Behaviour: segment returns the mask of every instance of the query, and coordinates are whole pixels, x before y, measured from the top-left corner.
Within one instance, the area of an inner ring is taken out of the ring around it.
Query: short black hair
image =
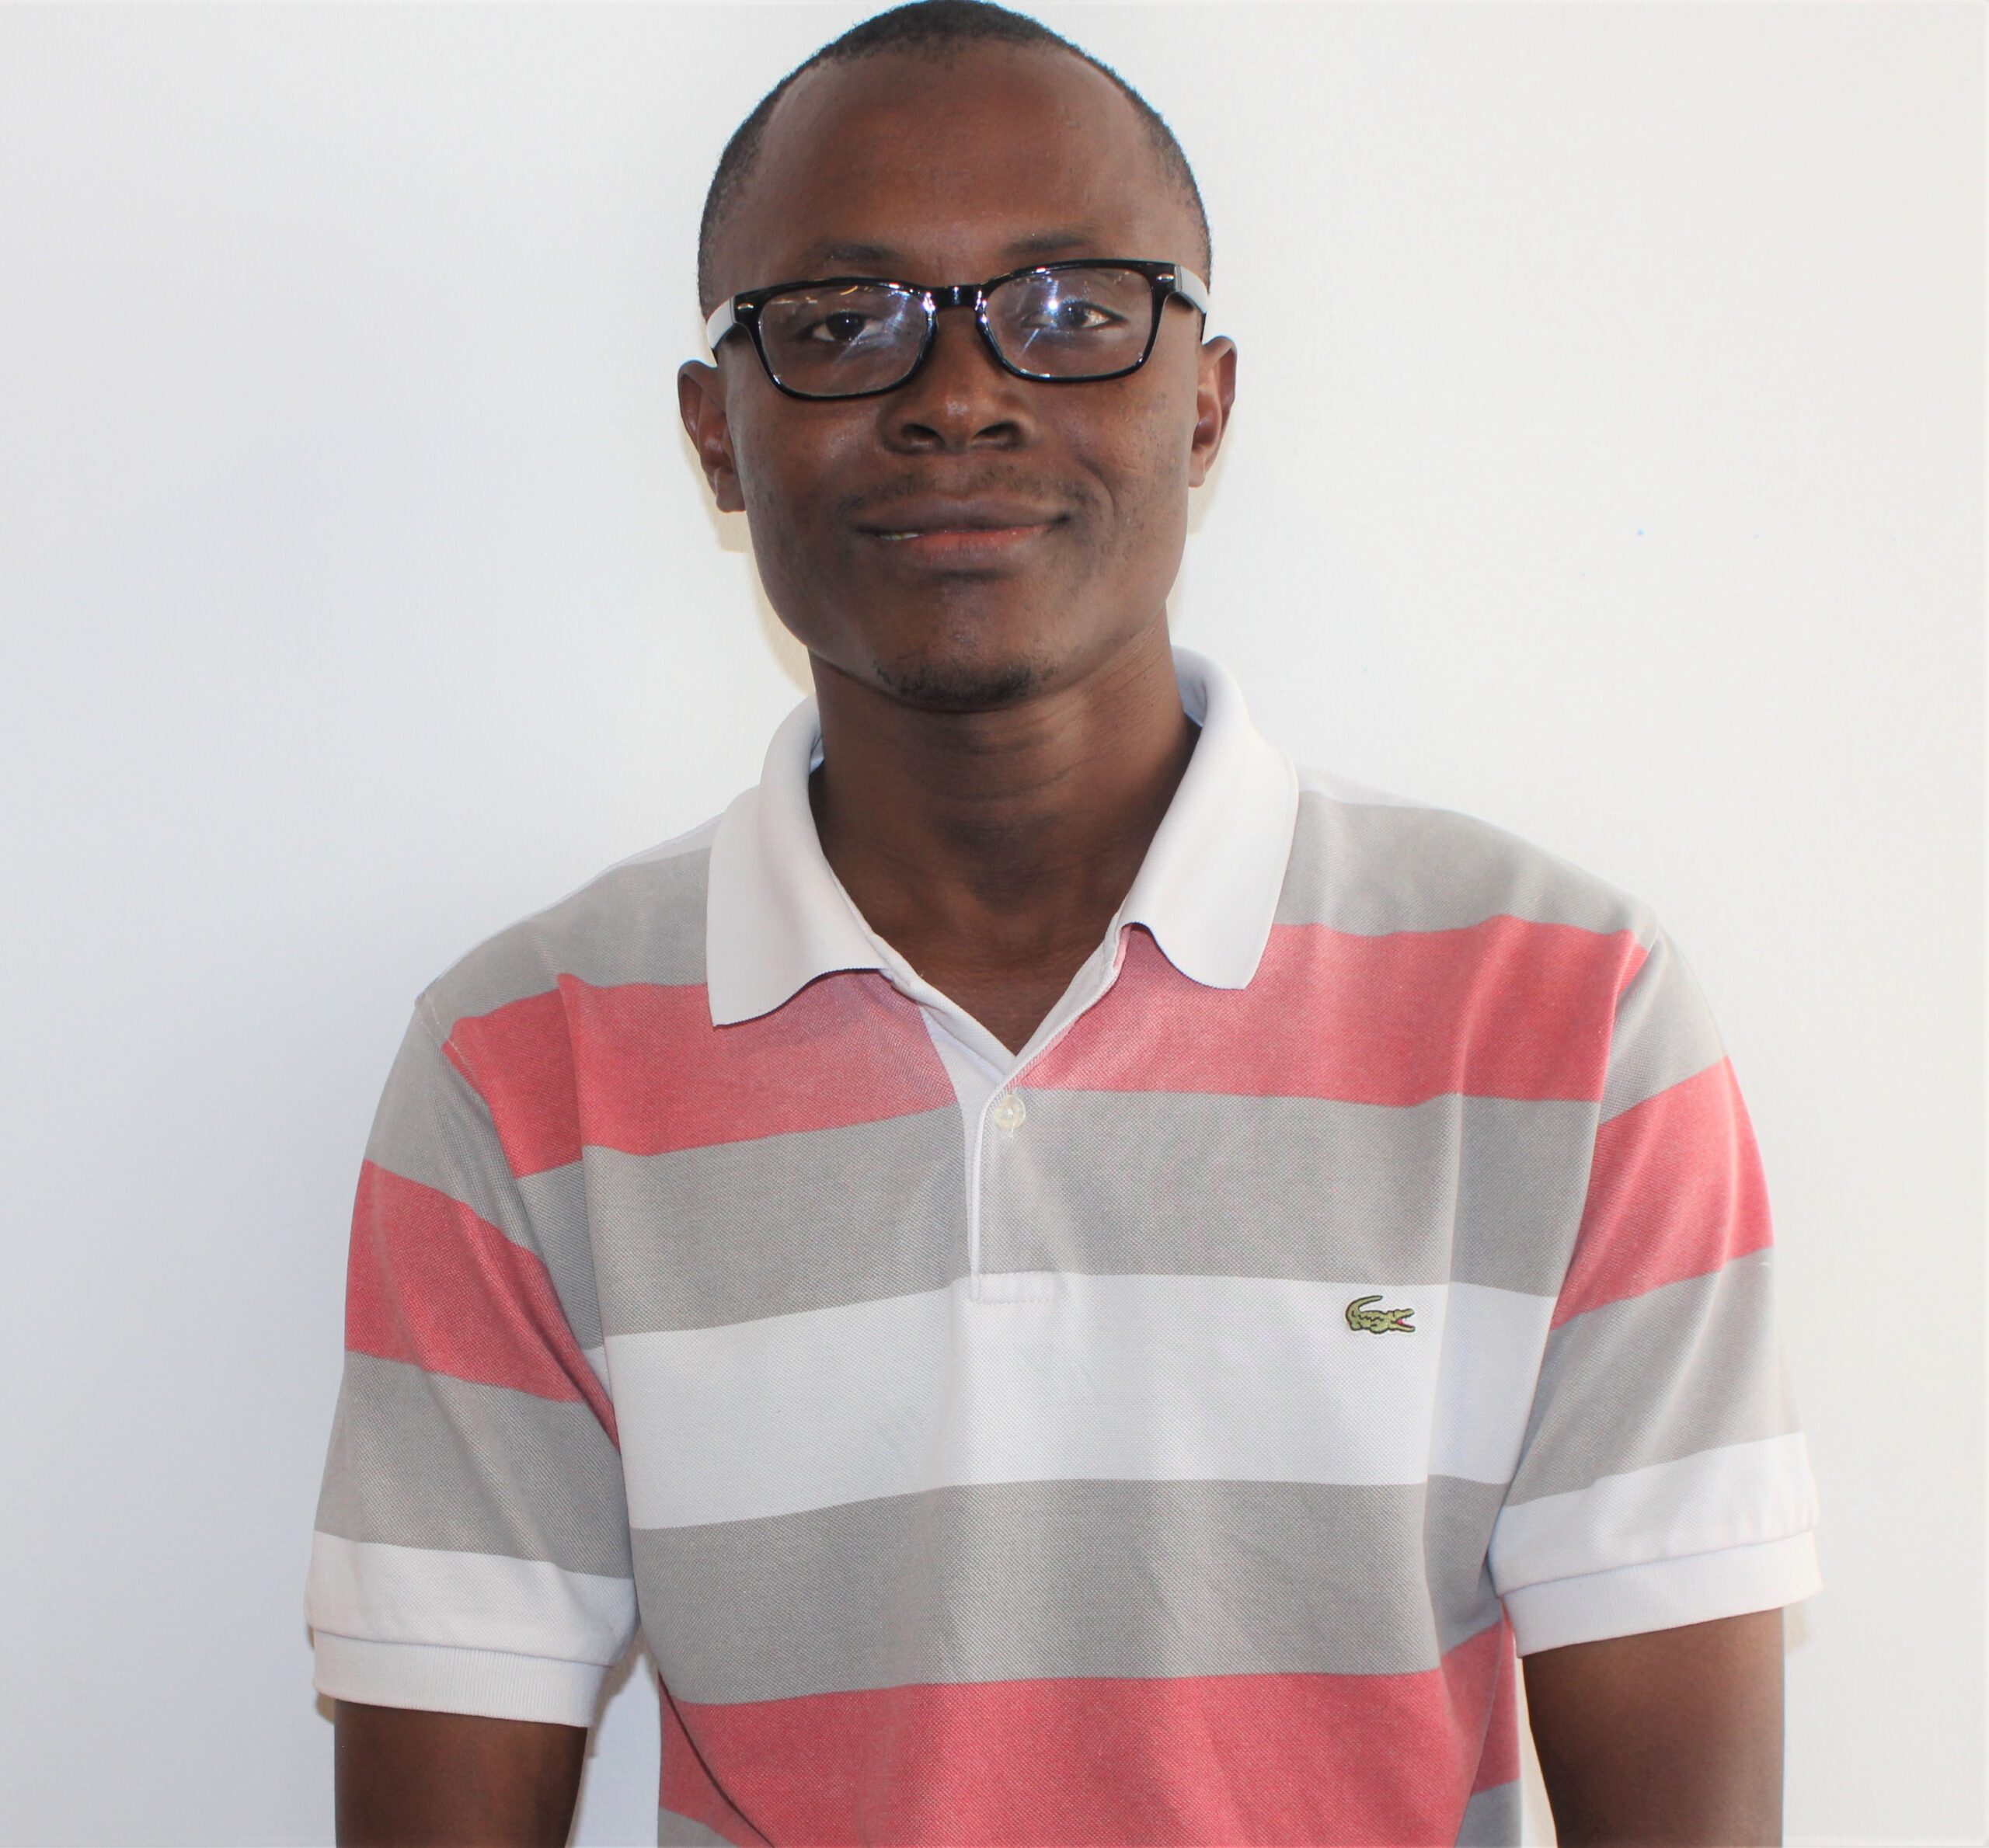
[[[880,54],[902,50],[942,54],[964,45],[990,42],[1061,50],[1075,56],[1111,80],[1133,106],[1169,181],[1189,206],[1198,229],[1201,280],[1209,283],[1211,252],[1206,212],[1190,163],[1166,122],[1116,71],[1036,19],[986,0],[912,0],[865,19],[812,54],[765,96],[732,134],[719,158],[703,205],[698,245],[698,286],[701,308],[716,305],[719,291],[712,255],[717,233],[738,202],[761,144],[768,122],[780,97],[803,73],[822,64],[854,62]]]

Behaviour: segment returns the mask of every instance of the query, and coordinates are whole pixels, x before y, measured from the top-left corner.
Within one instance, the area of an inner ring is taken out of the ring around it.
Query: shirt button
[[[1022,1122],[1026,1114],[1022,1099],[1012,1091],[1005,1094],[991,1111],[992,1120],[1002,1129],[1013,1130]]]

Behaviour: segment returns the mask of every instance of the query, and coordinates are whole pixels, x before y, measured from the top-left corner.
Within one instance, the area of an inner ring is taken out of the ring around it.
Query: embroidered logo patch
[[[1347,1305],[1346,1313],[1349,1328],[1377,1332],[1394,1330],[1412,1333],[1417,1331],[1409,1324],[1407,1318],[1413,1314],[1413,1307],[1372,1310],[1363,1306],[1381,1300],[1378,1294],[1357,1298]]]

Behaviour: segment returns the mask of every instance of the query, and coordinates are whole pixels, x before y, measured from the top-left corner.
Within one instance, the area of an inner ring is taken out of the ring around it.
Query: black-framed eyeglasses
[[[1178,294],[1206,318],[1210,304],[1206,284],[1182,264],[1158,260],[1085,258],[1015,270],[981,283],[931,287],[876,277],[839,277],[781,283],[734,295],[710,316],[705,332],[711,350],[736,327],[747,330],[770,381],[789,397],[811,399],[864,397],[900,387],[916,373],[932,349],[940,308],[971,306],[984,343],[1005,371],[1040,382],[1078,382],[1117,378],[1137,370],[1152,352],[1165,303]]]

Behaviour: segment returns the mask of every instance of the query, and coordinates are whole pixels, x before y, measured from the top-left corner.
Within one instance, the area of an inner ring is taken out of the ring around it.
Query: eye
[[[1124,324],[1123,317],[1082,298],[1073,297],[1049,303],[1029,321],[1029,326],[1051,333],[1088,333]]]
[[[802,339],[831,346],[846,346],[857,343],[873,323],[873,317],[854,311],[843,310],[831,313],[807,325],[802,331]]]

